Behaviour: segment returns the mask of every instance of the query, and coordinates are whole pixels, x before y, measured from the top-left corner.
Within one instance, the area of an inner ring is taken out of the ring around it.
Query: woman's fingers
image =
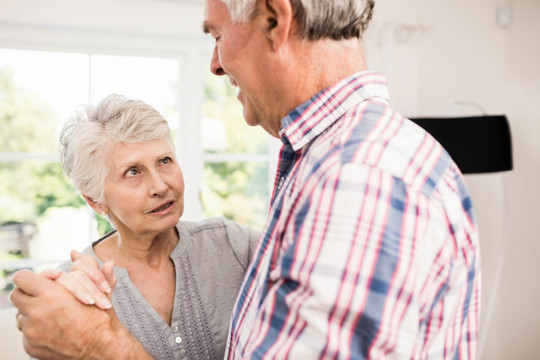
[[[114,271],[114,261],[107,261],[109,262],[105,262],[101,270],[102,273],[105,277],[106,278],[111,289],[114,289],[117,280],[115,275],[114,274],[113,269]]]
[[[95,286],[95,283],[89,278],[85,272],[79,270],[75,270],[65,274],[56,280],[59,283],[69,291],[81,302],[88,305],[95,305],[104,310],[110,309],[112,305],[107,295]]]
[[[39,274],[51,280],[56,280],[66,273],[65,272],[59,269],[45,269]]]
[[[90,255],[80,253],[74,250],[71,252],[71,256],[73,263],[71,270],[74,271],[78,270],[84,272],[97,288],[106,293],[111,293],[112,290],[108,280],[100,270],[99,265],[97,259]]]

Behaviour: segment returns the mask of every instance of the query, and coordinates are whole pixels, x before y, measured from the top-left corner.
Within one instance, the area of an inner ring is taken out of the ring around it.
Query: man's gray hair
[[[116,144],[123,143],[140,143],[160,139],[164,140],[174,149],[169,125],[159,112],[143,101],[127,98],[121,95],[111,94],[104,99],[96,106],[80,111],[65,124],[60,133],[60,152],[62,165],[65,172],[72,180],[79,191],[96,202],[103,203],[104,199],[104,186],[108,171],[106,160],[107,156]]]
[[[311,40],[315,40],[327,38],[335,40],[341,40],[353,38],[361,38],[365,31],[372,17],[374,4],[374,0],[290,0],[294,13],[294,17],[298,25],[298,36]],[[242,23],[247,22],[253,18],[257,12],[257,0],[220,0],[227,5],[233,22]]]

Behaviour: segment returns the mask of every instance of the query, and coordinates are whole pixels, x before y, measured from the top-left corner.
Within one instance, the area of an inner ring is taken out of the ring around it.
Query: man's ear
[[[99,214],[104,215],[108,213],[108,209],[107,206],[101,203],[99,203],[95,201],[91,198],[83,194],[82,196],[88,204],[95,212]]]
[[[264,31],[271,44],[273,50],[277,50],[282,44],[286,42],[290,35],[293,19],[293,12],[290,0],[260,0],[261,5],[259,10],[261,15],[262,15]]]

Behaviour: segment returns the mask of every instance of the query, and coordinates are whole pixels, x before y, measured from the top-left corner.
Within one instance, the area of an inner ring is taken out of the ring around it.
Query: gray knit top
[[[127,270],[115,266],[114,272],[117,278],[117,283],[112,296],[113,307],[120,320],[155,359],[223,359],[231,314],[242,281],[260,234],[253,230],[222,218],[213,218],[198,222],[180,221],[177,225],[180,240],[170,255],[176,269],[176,287],[171,326],[166,323],[144,298],[131,281]],[[71,260],[59,266],[68,272],[71,267]],[[82,251],[97,257],[91,246]],[[93,244],[93,246],[112,234],[110,233]]]

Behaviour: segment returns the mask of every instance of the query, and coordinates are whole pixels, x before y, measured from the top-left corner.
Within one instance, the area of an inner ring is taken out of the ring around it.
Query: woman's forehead
[[[164,155],[170,155],[174,152],[169,143],[164,139],[156,139],[148,141],[133,143],[126,143],[124,142],[116,143],[108,153],[108,157],[113,163],[124,162],[131,162],[140,161],[146,159],[153,159],[158,158]]]

